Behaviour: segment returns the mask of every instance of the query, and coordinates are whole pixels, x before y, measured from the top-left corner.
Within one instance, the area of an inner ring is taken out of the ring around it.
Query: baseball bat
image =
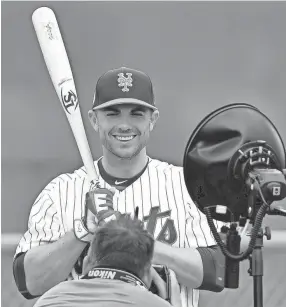
[[[83,124],[78,98],[72,71],[60,29],[54,12],[49,7],[40,7],[33,12],[32,16],[32,20],[40,47],[52,82],[73,133],[75,139],[84,165],[89,179],[92,184],[97,185],[98,183],[98,177],[95,168],[94,163]]]

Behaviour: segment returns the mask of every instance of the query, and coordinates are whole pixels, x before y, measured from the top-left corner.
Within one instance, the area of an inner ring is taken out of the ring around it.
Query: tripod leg
[[[256,239],[256,243],[252,254],[250,258],[251,264],[250,275],[253,276],[253,285],[254,303],[254,307],[263,307],[263,284],[262,280],[263,274],[263,257],[262,253],[263,239],[263,229],[261,229]]]
[[[254,307],[262,307],[263,305],[263,289],[262,276],[253,276],[253,285],[254,303]]]

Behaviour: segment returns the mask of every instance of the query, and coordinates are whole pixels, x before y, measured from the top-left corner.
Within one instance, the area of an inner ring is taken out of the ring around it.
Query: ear
[[[98,131],[98,121],[96,115],[96,114],[93,110],[89,110],[88,113],[88,117],[92,127],[93,127],[96,132]]]
[[[160,111],[157,110],[153,111],[153,112],[151,116],[150,123],[150,130],[151,132],[154,128],[157,121],[159,117],[159,112]]]

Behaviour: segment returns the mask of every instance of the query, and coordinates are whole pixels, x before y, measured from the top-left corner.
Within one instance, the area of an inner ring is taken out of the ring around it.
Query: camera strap
[[[144,288],[148,290],[148,289],[144,282],[136,276],[133,274],[119,269],[109,268],[97,266],[91,270],[84,276],[83,275],[82,279],[101,279],[118,280],[138,286]]]

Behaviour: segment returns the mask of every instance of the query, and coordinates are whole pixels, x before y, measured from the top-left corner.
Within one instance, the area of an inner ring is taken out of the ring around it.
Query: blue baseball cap
[[[142,72],[137,70],[124,67],[114,69],[108,71],[99,78],[97,82],[93,100],[93,105],[92,109],[96,110],[108,107],[115,105],[124,104],[134,104],[143,106],[148,107],[154,110],[157,110],[157,107],[155,106],[153,89],[152,83],[150,77],[146,74]]]

